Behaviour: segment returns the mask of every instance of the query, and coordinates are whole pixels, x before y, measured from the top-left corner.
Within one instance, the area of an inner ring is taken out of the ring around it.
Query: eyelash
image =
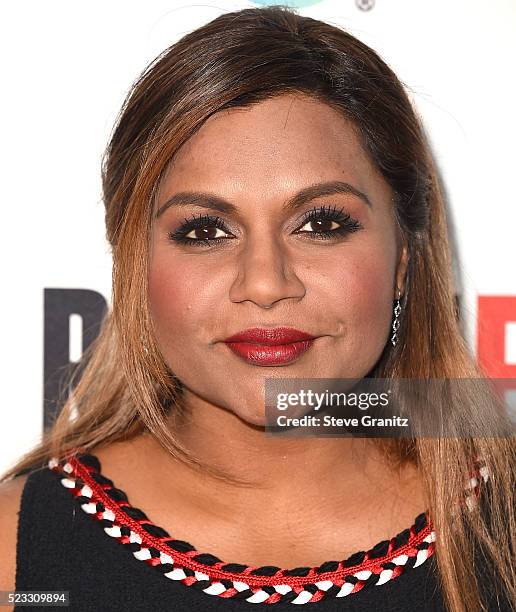
[[[301,228],[308,223],[321,220],[326,221],[334,221],[340,224],[340,227],[328,230],[318,231],[302,231],[296,230],[295,233],[306,234],[313,234],[317,240],[325,240],[337,238],[364,228],[359,222],[348,214],[343,212],[343,208],[338,209],[334,206],[331,207],[323,206],[309,210],[302,221],[300,227]],[[169,238],[174,241],[183,244],[199,246],[208,246],[231,238],[222,237],[208,238],[188,238],[187,234],[196,229],[210,227],[214,227],[228,233],[230,233],[220,217],[208,215],[200,215],[187,219],[185,217],[185,223],[179,227],[176,231],[169,233]]]

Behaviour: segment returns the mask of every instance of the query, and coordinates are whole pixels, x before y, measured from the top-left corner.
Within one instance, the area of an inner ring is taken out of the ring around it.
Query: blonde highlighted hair
[[[406,298],[396,347],[387,346],[371,373],[371,377],[433,379],[483,378],[483,374],[463,339],[456,313],[445,208],[437,174],[423,129],[398,78],[373,50],[343,30],[315,19],[297,15],[291,8],[277,6],[228,12],[182,38],[156,58],[132,85],[118,117],[103,160],[102,172],[107,234],[113,253],[113,302],[97,338],[83,357],[84,367],[56,421],[40,443],[3,475],[3,480],[75,449],[87,451],[101,444],[127,439],[148,430],[171,454],[220,478],[225,476],[201,463],[177,442],[167,420],[170,415],[182,411],[180,382],[168,368],[156,345],[147,300],[147,272],[153,204],[162,176],[174,155],[211,115],[223,109],[245,107],[284,93],[304,94],[335,108],[356,126],[366,151],[395,194],[394,212],[409,250]],[[492,418],[504,418],[489,407],[495,403],[488,391],[480,386],[474,398],[458,393],[450,398],[446,416],[459,432],[466,420],[473,435],[444,438],[385,440],[375,441],[394,463],[412,462],[420,468],[430,504],[429,509],[437,535],[436,558],[444,596],[451,612],[486,610],[482,591],[477,587],[473,570],[481,549],[483,568],[492,572],[509,602],[516,601],[515,551],[515,446],[513,437],[485,437]],[[471,457],[482,457],[492,475],[485,493],[488,512],[471,512],[465,508],[452,519],[449,510],[461,496],[469,476]]]

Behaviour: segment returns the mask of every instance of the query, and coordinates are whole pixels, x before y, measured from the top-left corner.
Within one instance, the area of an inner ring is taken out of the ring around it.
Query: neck
[[[224,481],[173,460],[169,476],[180,477],[183,483],[190,483],[192,494],[205,501],[207,494],[217,491],[218,504],[230,506],[233,512],[248,509],[250,493],[256,504],[262,495],[265,504],[273,498],[276,506],[292,504],[292,500],[302,498],[304,503],[317,502],[321,495],[331,496],[342,510],[341,502],[351,508],[354,499],[359,504],[381,493],[382,487],[399,487],[399,479],[403,478],[401,469],[391,465],[379,448],[371,439],[305,436],[289,437],[267,433],[264,428],[247,423],[233,413],[206,402],[200,398],[189,396],[185,416],[170,422],[170,427],[179,443],[201,462],[223,472],[231,478],[249,483],[243,486],[230,481]],[[354,493],[351,500],[350,491]]]

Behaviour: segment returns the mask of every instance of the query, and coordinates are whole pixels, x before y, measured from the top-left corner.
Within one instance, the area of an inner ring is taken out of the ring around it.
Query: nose
[[[294,263],[285,246],[273,235],[266,236],[262,234],[248,239],[244,249],[240,252],[236,263],[237,267],[237,276],[230,289],[230,300],[236,303],[250,301],[262,308],[269,309],[273,307],[275,303],[287,299],[301,299],[307,293],[304,285],[294,272]]]

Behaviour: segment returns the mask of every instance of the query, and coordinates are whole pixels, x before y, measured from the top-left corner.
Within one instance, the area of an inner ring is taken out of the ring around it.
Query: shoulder
[[[16,550],[19,512],[21,503],[21,498],[28,475],[22,475],[6,482],[0,483],[0,590],[14,590],[15,586],[16,562]]]

